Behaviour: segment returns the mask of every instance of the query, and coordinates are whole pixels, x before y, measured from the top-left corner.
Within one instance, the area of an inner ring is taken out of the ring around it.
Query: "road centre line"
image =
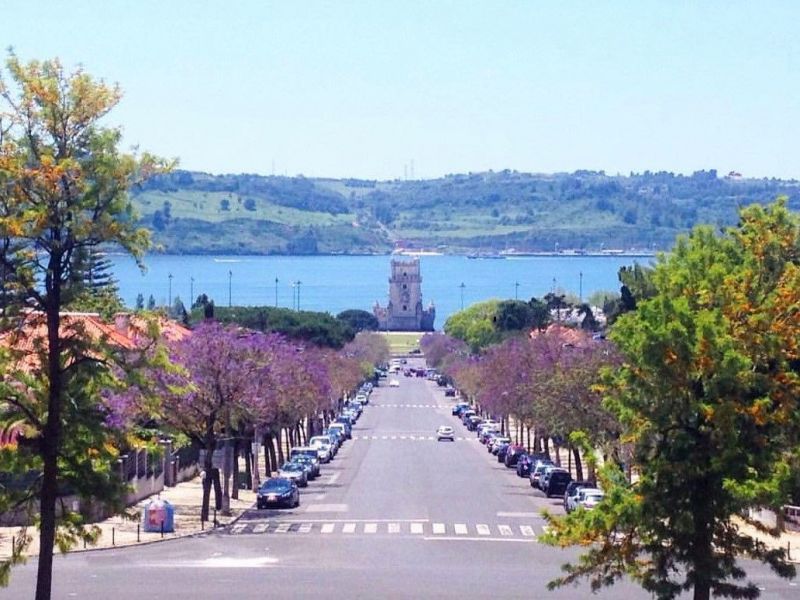
[[[324,523],[321,528],[321,533],[326,534],[333,533],[335,527],[335,523]]]
[[[497,512],[496,515],[499,518],[543,518],[541,513],[535,512]]]
[[[373,534],[377,533],[377,528],[378,524],[376,523],[368,523],[364,525],[364,533],[367,534]]]
[[[445,533],[446,532],[446,528],[444,523],[433,523],[432,528],[433,534],[440,535]]]
[[[498,525],[498,529],[500,532],[501,536],[510,536],[512,535],[512,531],[510,526],[506,525]]]
[[[476,529],[478,533],[478,535],[485,536],[491,535],[490,534],[490,529],[488,525],[484,524],[476,524]]]
[[[343,533],[347,534],[354,533],[356,528],[356,523],[345,523],[342,528],[342,533]]]
[[[410,528],[411,535],[412,534],[422,534],[423,532],[423,524],[421,523],[411,523]]]
[[[454,526],[455,533],[458,535],[467,535],[468,531],[467,525],[462,523],[455,523]]]

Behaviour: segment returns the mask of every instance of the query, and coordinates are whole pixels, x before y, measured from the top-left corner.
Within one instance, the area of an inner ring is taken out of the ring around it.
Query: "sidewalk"
[[[138,519],[131,521],[116,515],[96,524],[101,530],[101,534],[96,544],[85,548],[80,544],[70,552],[152,543],[162,540],[161,533],[147,533],[141,527],[137,539],[137,528],[141,523],[141,516],[147,503],[154,498],[159,497],[171,503],[175,509],[174,532],[164,534],[163,540],[184,537],[213,529],[213,517],[214,495],[212,489],[210,519],[202,528],[200,520],[200,510],[202,499],[202,489],[200,476],[171,488],[165,488],[161,493],[143,500],[128,510],[139,513]],[[231,516],[224,516],[217,512],[218,526],[224,526],[235,520],[247,509],[255,504],[255,492],[239,489],[239,500],[231,499]],[[12,537],[19,535],[19,527],[0,527],[0,558],[9,557],[11,549]],[[27,532],[33,539],[26,553],[29,556],[39,555],[38,530],[34,527],[28,527]]]

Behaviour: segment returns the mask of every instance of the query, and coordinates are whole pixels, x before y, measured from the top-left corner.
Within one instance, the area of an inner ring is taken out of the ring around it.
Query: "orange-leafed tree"
[[[20,419],[24,422],[16,460],[28,459],[30,469],[38,473],[31,492],[39,507],[40,541],[36,596],[39,600],[51,597],[53,545],[68,546],[79,523],[55,511],[60,489],[66,486],[100,500],[111,500],[124,489],[109,479],[86,479],[93,471],[85,460],[103,450],[101,380],[109,384],[109,356],[78,328],[65,326],[61,315],[82,289],[74,283],[83,279],[76,256],[110,244],[140,258],[150,242],[147,232],[137,226],[126,191],[135,181],[167,166],[150,155],[137,156],[120,152],[121,130],[102,125],[102,121],[120,100],[120,89],[95,79],[80,69],[68,73],[58,60],[23,62],[12,53],[0,78],[0,267],[3,307],[2,325],[8,331],[28,315],[37,314],[44,332],[37,344],[33,373],[10,382],[8,370],[4,374],[5,397],[0,403],[4,419]],[[104,489],[84,490],[91,480],[98,485],[105,480]],[[72,536],[58,533],[62,525],[73,531]]]

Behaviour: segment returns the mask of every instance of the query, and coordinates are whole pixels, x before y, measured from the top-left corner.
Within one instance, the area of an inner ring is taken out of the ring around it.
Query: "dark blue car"
[[[269,506],[294,508],[300,506],[300,496],[298,486],[293,482],[288,479],[282,478],[270,478],[259,487],[257,495],[257,508],[261,509],[271,507]]]

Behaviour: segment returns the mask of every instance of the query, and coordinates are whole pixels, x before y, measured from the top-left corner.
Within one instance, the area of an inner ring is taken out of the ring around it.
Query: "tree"
[[[24,308],[35,308],[46,333],[39,345],[37,378],[21,377],[21,391],[3,398],[12,415],[23,421],[28,448],[17,459],[28,460],[30,469],[40,472],[35,491],[39,501],[40,539],[36,599],[43,600],[51,596],[53,550],[59,526],[69,526],[74,535],[58,538],[68,547],[80,525],[69,512],[59,518],[56,513],[59,486],[66,483],[99,502],[114,502],[122,488],[94,476],[92,456],[104,434],[98,414],[100,386],[107,377],[103,349],[94,347],[83,330],[62,322],[62,310],[74,300],[74,282],[86,274],[73,260],[77,252],[94,250],[111,242],[139,259],[150,241],[146,230],[137,228],[126,192],[131,183],[159,169],[164,164],[149,156],[138,157],[119,153],[120,130],[100,126],[99,121],[119,102],[120,90],[97,81],[79,69],[67,74],[58,60],[24,63],[12,54],[6,62],[7,78],[0,80],[0,95],[6,107],[0,118],[0,261],[19,302],[6,308],[4,325],[13,327]]]
[[[151,294],[148,299],[147,305],[147,309],[150,310],[155,310],[156,306],[156,301],[153,295]]]
[[[640,479],[630,484],[613,465],[604,470],[606,499],[597,510],[602,519],[580,510],[563,519],[551,519],[549,543],[592,545],[576,565],[565,565],[566,575],[551,584],[560,586],[587,576],[594,588],[611,584],[626,574],[660,599],[671,599],[692,588],[696,600],[706,600],[712,596],[755,599],[761,592],[736,562],[741,554],[768,563],[779,576],[791,577],[796,574],[783,549],[772,549],[740,528],[734,519],[753,506],[780,507],[789,497],[800,434],[800,347],[797,335],[797,312],[800,308],[800,226],[783,201],[767,209],[754,205],[741,211],[739,225],[717,236],[711,228],[697,228],[689,237],[680,239],[671,255],[661,256],[652,274],[653,295],[637,303],[636,310],[621,315],[611,333],[625,360],[619,370],[609,373],[605,385],[606,404],[622,421],[624,437],[634,442],[633,460]]]
[[[341,312],[336,316],[337,320],[344,322],[356,333],[362,331],[378,331],[379,325],[377,318],[371,313],[363,310],[352,309]]]
[[[144,310],[144,297],[142,293],[141,292],[137,294],[137,295],[135,303],[135,309],[136,311],[140,311]]]

